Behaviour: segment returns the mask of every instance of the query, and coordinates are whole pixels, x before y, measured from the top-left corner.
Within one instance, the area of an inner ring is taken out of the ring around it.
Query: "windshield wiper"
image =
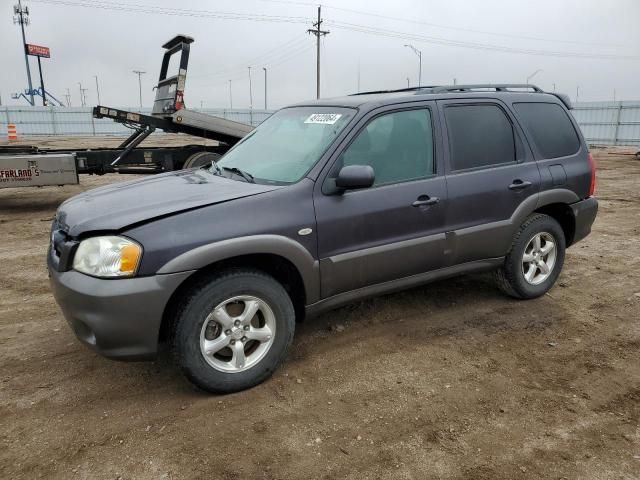
[[[224,166],[222,168],[242,177],[244,179],[249,183],[255,183],[254,177],[251,174],[236,167],[230,167]]]
[[[215,174],[221,176],[223,176],[223,172],[219,165],[217,163],[215,159],[212,159],[211,162],[211,169],[212,167],[215,171]]]

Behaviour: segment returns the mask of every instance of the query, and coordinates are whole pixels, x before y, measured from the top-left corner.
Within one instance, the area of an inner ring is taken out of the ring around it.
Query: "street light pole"
[[[264,75],[264,109],[267,110],[267,68],[265,67],[263,67]]]
[[[140,107],[142,110],[142,97],[141,80],[141,76],[142,74],[146,74],[146,71],[141,71],[135,70],[132,72],[138,75],[139,85],[139,99]]]
[[[251,110],[253,106],[252,93],[252,85],[251,70],[251,66],[248,67],[249,77],[249,85],[250,103],[250,108]]]
[[[98,101],[98,105],[101,105],[100,94],[99,90],[98,77],[97,75],[94,75],[96,85],[97,97]]]
[[[230,109],[233,109],[232,92],[232,80],[229,80],[229,93],[230,105]]]
[[[78,82],[80,94],[80,98],[81,106],[85,106],[84,97],[84,90],[80,82]]]
[[[403,46],[410,48],[419,58],[419,71],[418,86],[419,88],[422,84],[421,78],[422,76],[422,52],[410,44],[406,44]]]

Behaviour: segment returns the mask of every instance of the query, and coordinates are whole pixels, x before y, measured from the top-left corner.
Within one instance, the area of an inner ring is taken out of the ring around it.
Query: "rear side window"
[[[514,107],[522,120],[526,128],[530,133],[537,148],[544,158],[554,158],[567,156],[575,154],[580,149],[580,141],[573,125],[564,109],[559,105],[552,103],[515,103]]]
[[[463,170],[507,163],[516,162],[516,149],[512,124],[500,106],[486,104],[488,105],[460,105],[446,106],[445,111],[451,156],[450,161],[452,170]]]

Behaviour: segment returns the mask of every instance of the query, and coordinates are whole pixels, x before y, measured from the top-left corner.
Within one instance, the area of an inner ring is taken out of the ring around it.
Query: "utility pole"
[[[576,103],[578,103],[579,95],[579,85],[577,85],[576,88]]]
[[[41,89],[42,101],[42,105],[45,106],[47,105],[46,97],[46,93],[44,85],[42,70],[41,63],[41,57],[39,56],[37,57],[38,63],[39,75],[40,79]]]
[[[232,80],[229,80],[229,93],[230,105],[230,109],[233,109],[232,92]]]
[[[141,76],[142,74],[146,74],[146,71],[143,71],[133,70],[133,74],[134,73],[138,75],[139,85],[139,96],[140,108],[142,108],[142,97],[141,80]]]
[[[419,70],[418,87],[422,86],[421,76],[422,78],[422,52],[410,44],[406,44],[403,46],[410,48],[419,58]]]
[[[453,84],[454,86],[457,85],[457,78],[453,78]]]
[[[83,94],[84,96],[84,90],[80,82],[78,82],[80,95],[80,100],[81,106],[85,106],[84,99]]]
[[[97,97],[98,101],[98,105],[101,105],[100,94],[98,80],[98,76],[96,75],[94,75],[96,85]]]
[[[410,81],[409,77],[406,77],[407,83],[407,88],[410,88]]]
[[[67,88],[66,91],[65,97],[67,105],[67,107],[71,107],[71,96],[69,88]]]
[[[330,33],[329,31],[325,31],[321,30],[321,24],[324,22],[321,18],[321,6],[318,6],[318,13],[317,22],[313,23],[313,29],[308,29],[307,32],[316,36],[317,56],[317,98],[320,99],[320,38]]]
[[[30,102],[33,107],[35,105],[34,100],[32,83],[29,63],[26,46],[25,28],[24,27],[30,23],[29,16],[29,10],[28,6],[23,8],[21,4],[21,0],[18,0],[18,4],[14,6],[14,19],[13,17],[14,24],[16,23],[20,24],[22,36],[22,47],[25,58],[29,91]]]
[[[267,110],[267,68],[265,67],[263,67],[264,75],[264,109]]]
[[[84,106],[86,106],[86,92],[89,90],[86,88],[81,88],[82,104]]]

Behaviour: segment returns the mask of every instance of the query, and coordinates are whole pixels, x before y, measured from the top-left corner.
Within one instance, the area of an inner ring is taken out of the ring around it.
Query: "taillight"
[[[593,196],[595,188],[596,172],[595,162],[591,153],[590,151],[588,154],[588,159],[589,161],[591,174],[590,179],[590,183],[588,196]]]
[[[183,96],[183,92],[179,90],[176,92],[175,103],[175,110],[178,111],[184,107]]]

